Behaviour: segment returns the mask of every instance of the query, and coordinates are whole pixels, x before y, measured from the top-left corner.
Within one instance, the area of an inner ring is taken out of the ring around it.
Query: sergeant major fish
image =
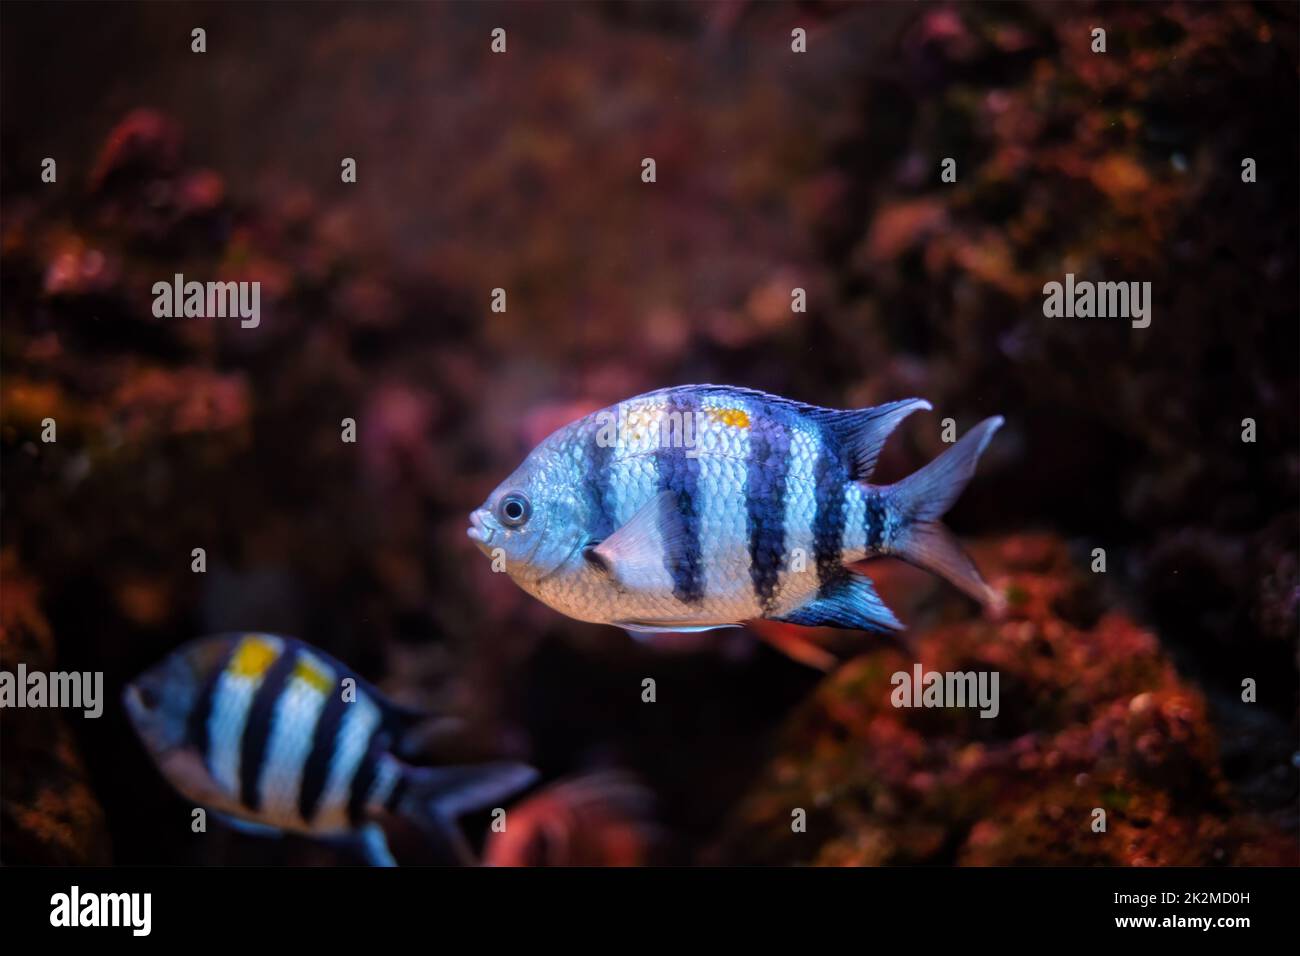
[[[927,466],[890,486],[868,482],[886,438],[907,415],[932,405],[915,398],[859,410],[833,410],[742,388],[693,384],[654,391],[588,415],[550,434],[472,515],[468,535],[487,555],[502,558],[514,582],[544,603],[575,619],[613,624],[636,633],[701,631],[761,618],[803,625],[890,631],[903,628],[866,577],[846,566],[867,558],[889,554],[934,572],[983,603],[999,602],[950,533],[938,522],[972,477],[978,458],[1004,419],[988,417]]]
[[[267,633],[206,637],[183,646],[124,688],[124,703],[133,726],[165,777],[181,794],[216,813],[237,829],[270,836],[289,831],[355,846],[375,865],[394,865],[380,821],[389,814],[404,816],[466,857],[465,843],[452,822],[459,813],[485,806],[529,785],[536,776],[531,767],[510,763],[435,768],[411,766],[395,755],[407,730],[428,716],[400,708],[338,661],[300,641]],[[351,678],[353,693],[345,693],[343,680]]]

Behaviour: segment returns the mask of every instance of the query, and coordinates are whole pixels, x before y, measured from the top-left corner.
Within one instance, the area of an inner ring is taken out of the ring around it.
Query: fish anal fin
[[[814,598],[802,606],[776,620],[808,627],[820,626],[883,632],[903,630],[903,625],[879,597],[869,579],[865,576],[847,571],[831,583],[821,596]]]
[[[327,841],[341,850],[357,854],[369,865],[375,867],[396,867],[398,864],[389,847],[386,833],[378,822],[369,822],[353,833]]]

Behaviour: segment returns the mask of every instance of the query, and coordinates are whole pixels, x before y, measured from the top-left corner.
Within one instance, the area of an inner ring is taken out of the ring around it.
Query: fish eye
[[[160,703],[160,699],[156,691],[150,687],[146,686],[138,687],[138,694],[142,705],[148,710],[152,711],[156,709]]]
[[[496,512],[499,522],[508,527],[519,527],[526,523],[531,514],[531,505],[527,497],[517,492],[512,492],[503,496],[496,506]]]

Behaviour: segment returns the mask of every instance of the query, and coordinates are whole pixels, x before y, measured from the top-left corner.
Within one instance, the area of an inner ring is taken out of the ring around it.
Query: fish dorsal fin
[[[393,752],[401,758],[415,758],[428,753],[436,753],[465,732],[465,720],[455,716],[444,716],[428,715],[423,718],[396,725],[393,732]]]
[[[778,620],[804,626],[822,626],[883,632],[901,630],[903,626],[888,607],[881,601],[869,578],[846,570],[842,575],[828,585],[823,594]]]
[[[664,555],[679,554],[686,545],[689,531],[678,507],[676,495],[671,490],[664,490],[652,497],[625,523],[604,540],[587,548],[583,553],[588,562],[601,569],[623,588],[634,590],[661,586],[666,578]]]
[[[836,437],[850,464],[850,479],[864,482],[871,477],[880,453],[887,438],[904,418],[916,411],[932,409],[931,405],[927,400],[913,398],[889,403],[870,408],[851,411],[824,409],[812,416],[825,425]]]

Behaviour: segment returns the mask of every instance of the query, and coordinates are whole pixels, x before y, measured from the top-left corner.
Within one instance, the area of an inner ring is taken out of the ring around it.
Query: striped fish
[[[399,708],[341,663],[301,641],[275,635],[254,633],[208,637],[185,645],[125,687],[124,703],[133,725],[165,777],[180,792],[243,831],[274,835],[287,831],[354,845],[374,864],[393,865],[380,822],[389,814],[407,817],[465,857],[465,844],[451,823],[457,814],[490,804],[530,784],[535,775],[529,767],[508,763],[436,768],[409,766],[395,754],[410,731],[429,716]]]
[[[472,516],[468,536],[525,590],[558,611],[577,619],[617,625],[636,634],[709,630],[755,619],[876,631],[900,630],[903,626],[877,595],[869,579],[847,566],[874,556],[893,555],[937,573],[980,601],[995,604],[998,599],[940,521],[972,476],[979,457],[1003,419],[985,419],[936,460],[895,484],[877,487],[869,481],[885,439],[907,415],[932,406],[917,398],[851,411],[822,408],[747,389],[700,384],[657,390],[593,413],[550,434]]]

